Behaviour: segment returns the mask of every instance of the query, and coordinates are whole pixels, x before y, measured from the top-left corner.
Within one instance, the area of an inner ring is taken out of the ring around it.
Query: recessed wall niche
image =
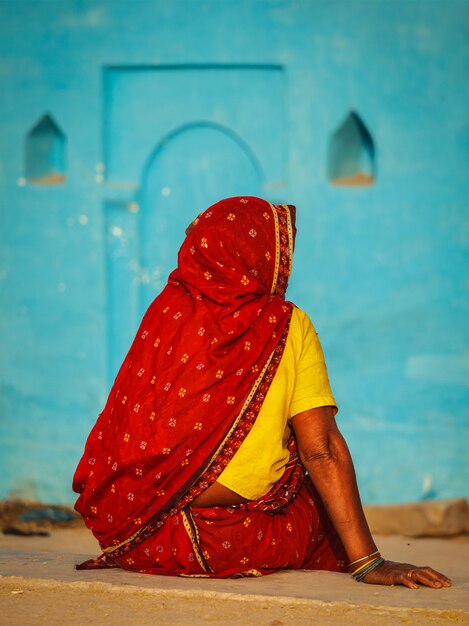
[[[356,112],[351,111],[342,123],[333,134],[330,139],[328,157],[328,179],[331,184],[341,186],[365,186],[373,184],[376,178],[375,157],[375,149],[373,138],[360,117]]]
[[[63,183],[66,179],[65,170],[65,160],[66,136],[49,113],[43,115],[27,134],[25,140],[24,164],[25,176],[27,183],[41,185],[55,185]]]

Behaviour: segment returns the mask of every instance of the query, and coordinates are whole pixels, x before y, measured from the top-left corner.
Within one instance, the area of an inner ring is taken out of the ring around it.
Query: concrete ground
[[[120,570],[75,571],[74,564],[98,553],[96,542],[85,528],[52,531],[50,537],[28,537],[0,535],[0,624],[5,625],[33,626],[37,624],[58,625],[155,625],[162,624],[179,625],[200,624],[294,626],[313,623],[342,625],[429,624],[469,623],[469,536],[450,539],[411,539],[393,535],[376,538],[382,553],[389,558],[419,565],[429,564],[454,580],[452,588],[435,590],[422,588],[412,590],[402,587],[387,587],[358,584],[346,575],[326,572],[286,571],[259,578],[215,580],[140,575]]]

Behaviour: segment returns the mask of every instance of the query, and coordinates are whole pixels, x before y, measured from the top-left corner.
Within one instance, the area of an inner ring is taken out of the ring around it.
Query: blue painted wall
[[[0,288],[1,306],[0,329],[0,496],[21,495],[53,502],[73,502],[70,480],[86,436],[106,398],[113,373],[132,336],[141,311],[156,292],[182,238],[183,224],[217,197],[250,192],[297,205],[299,232],[289,297],[310,313],[323,343],[333,387],[340,406],[339,422],[352,450],[365,502],[396,502],[431,497],[469,496],[468,440],[469,360],[469,221],[469,3],[462,0],[308,0],[151,0],[0,1]],[[372,187],[332,187],[326,179],[328,140],[351,109],[357,111],[373,136],[377,154],[377,181]],[[65,135],[66,181],[60,185],[31,185],[24,180],[25,137],[38,120],[49,112]]]

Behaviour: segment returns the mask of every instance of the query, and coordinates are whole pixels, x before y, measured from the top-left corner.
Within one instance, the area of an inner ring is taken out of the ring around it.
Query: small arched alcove
[[[346,118],[333,134],[329,142],[328,165],[328,179],[331,184],[343,186],[364,186],[372,184],[376,179],[375,156],[375,149],[373,138],[360,117],[356,112],[351,111]]]
[[[25,177],[28,183],[42,185],[56,185],[65,182],[65,156],[66,138],[63,132],[50,114],[44,114],[28,133],[25,139],[25,148],[24,161]]]

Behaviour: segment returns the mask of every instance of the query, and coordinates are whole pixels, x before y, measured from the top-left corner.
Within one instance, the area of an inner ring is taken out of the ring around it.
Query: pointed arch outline
[[[261,182],[265,180],[265,175],[260,162],[247,142],[234,131],[225,125],[215,122],[203,120],[199,121],[189,122],[181,125],[168,132],[157,144],[148,157],[143,167],[137,194],[139,197],[141,192],[145,187],[146,182],[153,165],[167,144],[178,136],[189,130],[199,128],[210,128],[220,132],[234,141],[246,155],[252,164]]]
[[[375,143],[371,134],[360,115],[355,110],[351,110],[332,134],[329,139],[327,161],[327,176],[330,183],[334,185],[345,186],[367,186],[373,184],[376,179],[376,152]]]
[[[66,179],[66,147],[67,139],[66,135],[54,117],[50,112],[45,112],[28,131],[24,137],[23,156],[23,164],[24,180],[30,185],[58,185],[64,183]]]

